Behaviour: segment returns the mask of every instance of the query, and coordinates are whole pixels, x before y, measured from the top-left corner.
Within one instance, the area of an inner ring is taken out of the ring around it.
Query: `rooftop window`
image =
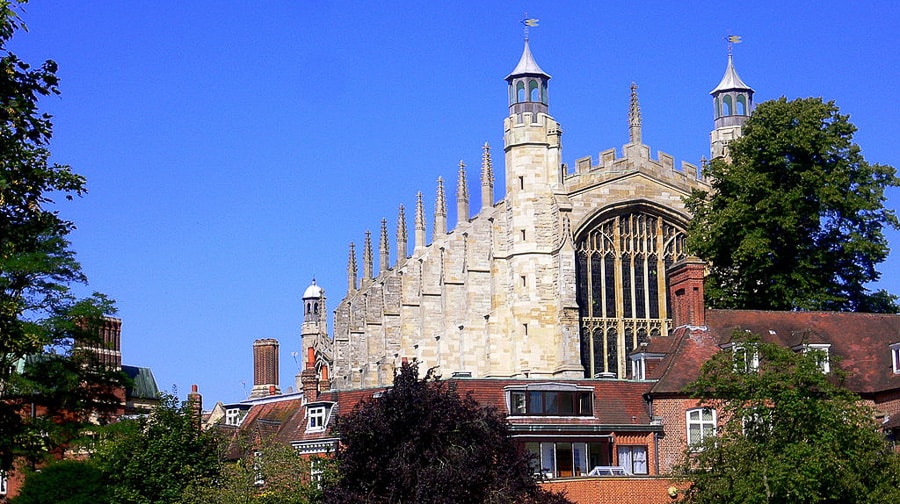
[[[547,389],[508,390],[508,394],[510,416],[593,416],[593,391],[574,388],[562,390],[548,387]]]
[[[893,373],[900,374],[900,342],[890,345]]]

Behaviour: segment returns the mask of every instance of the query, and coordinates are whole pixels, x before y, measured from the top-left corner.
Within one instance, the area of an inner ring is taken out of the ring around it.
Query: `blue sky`
[[[398,204],[405,204],[410,225],[417,190],[424,193],[430,229],[437,177],[447,179],[451,228],[455,220],[453,198],[458,160],[467,162],[473,210],[480,206],[478,183],[481,146],[486,140],[495,148],[496,199],[502,198],[502,121],[507,111],[505,77],[521,55],[523,11],[541,22],[531,33],[531,47],[540,66],[550,74],[550,113],[563,125],[563,160],[573,166],[575,159],[626,144],[629,83],[638,83],[646,145],[697,165],[708,152],[713,110],[708,92],[720,81],[726,65],[725,34],[736,33],[745,41],[735,47],[735,64],[743,80],[756,90],[755,100],[819,96],[835,101],[859,128],[856,138],[868,161],[900,166],[897,88],[900,77],[900,50],[896,30],[900,7],[892,1],[668,2],[570,2],[496,1],[426,2],[270,1],[56,2],[33,0],[24,17],[30,32],[17,34],[10,47],[32,64],[51,57],[59,63],[62,97],[45,99],[42,107],[55,116],[54,158],[88,177],[89,195],[59,206],[79,226],[71,239],[94,289],[118,300],[125,363],[152,367],[160,386],[183,394],[198,383],[206,404],[244,399],[252,386],[251,344],[258,337],[281,340],[281,387],[291,386],[298,368],[290,354],[300,349],[301,295],[314,276],[325,290],[332,310],[345,293],[348,243],[361,245],[366,229],[377,238],[381,218],[387,218],[393,244]],[[882,267],[882,287],[900,294],[900,232],[888,234],[896,251]],[[898,208],[900,191],[891,190],[887,206]]]

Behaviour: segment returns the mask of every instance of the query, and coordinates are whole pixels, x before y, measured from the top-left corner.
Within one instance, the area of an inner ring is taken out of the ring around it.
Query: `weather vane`
[[[728,55],[731,56],[733,51],[733,44],[737,44],[742,42],[741,36],[735,35],[728,35],[724,38],[728,43]]]
[[[521,22],[525,26],[524,31],[525,40],[528,41],[529,37],[529,28],[538,26],[539,19],[535,18],[528,18],[527,12],[525,12],[524,17]]]

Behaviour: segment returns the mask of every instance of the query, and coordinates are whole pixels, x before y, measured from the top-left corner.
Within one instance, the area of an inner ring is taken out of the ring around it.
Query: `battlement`
[[[504,133],[505,147],[507,148],[513,145],[527,143],[547,143],[550,136],[559,136],[561,133],[561,128],[556,120],[544,113],[535,113],[525,112],[508,116],[504,121]]]
[[[574,171],[570,171],[564,166],[564,180],[567,190],[574,191],[631,173],[643,173],[651,177],[688,190],[699,185],[709,184],[696,165],[685,161],[681,162],[680,170],[675,168],[674,157],[662,151],[657,151],[657,159],[650,158],[650,147],[643,144],[625,144],[622,150],[623,155],[618,157],[615,147],[599,153],[599,163],[594,164],[591,155],[576,159]]]

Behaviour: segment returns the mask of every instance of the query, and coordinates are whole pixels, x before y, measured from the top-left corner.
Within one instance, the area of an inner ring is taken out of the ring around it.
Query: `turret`
[[[509,109],[511,115],[526,112],[548,114],[548,82],[551,76],[543,71],[537,64],[532,55],[526,38],[523,52],[519,62],[512,72],[505,78],[508,83],[509,99]]]
[[[721,81],[710,93],[713,99],[714,111],[714,129],[710,135],[711,153],[712,158],[728,156],[726,148],[728,143],[742,135],[742,127],[749,117],[753,107],[752,100],[754,91],[741,80],[734,67],[733,56],[729,50],[727,68]]]

